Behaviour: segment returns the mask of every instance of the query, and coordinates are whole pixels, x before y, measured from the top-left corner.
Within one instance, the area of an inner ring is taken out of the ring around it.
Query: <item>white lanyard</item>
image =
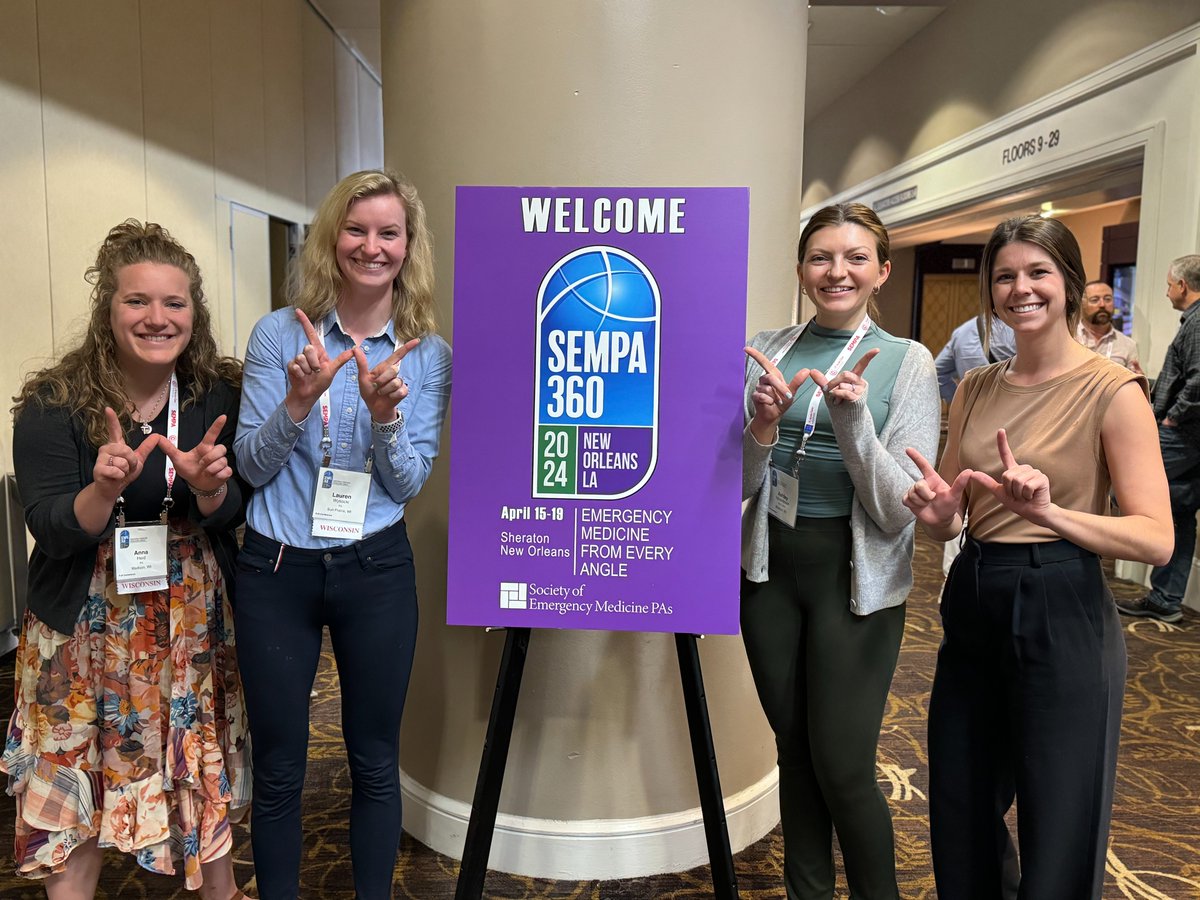
[[[177,377],[173,371],[170,381],[166,437],[173,446],[178,447],[179,433],[179,395]],[[170,456],[164,453],[166,458],[165,471],[166,491],[160,516],[161,523],[166,524],[169,512],[174,504],[171,494],[177,473]],[[125,526],[124,497],[120,496],[117,501],[117,525]]]
[[[861,342],[872,325],[870,317],[866,315],[825,373],[826,381],[830,380],[840,373],[851,355]],[[796,450],[792,462],[793,475],[798,471],[799,463],[805,456],[806,447],[814,432],[818,409],[824,392],[818,386],[809,402],[800,444]]]

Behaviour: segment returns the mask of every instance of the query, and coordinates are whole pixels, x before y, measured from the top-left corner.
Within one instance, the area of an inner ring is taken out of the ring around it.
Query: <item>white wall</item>
[[[234,296],[235,267],[242,281],[265,269],[265,259],[244,259],[238,268],[231,252],[231,203],[300,224],[308,221],[315,205],[339,176],[382,161],[382,109],[379,83],[302,0],[179,0],[80,2],[57,0],[7,0],[0,8],[0,193],[6,204],[0,223],[0,268],[6,284],[0,302],[0,396],[12,397],[25,374],[69,346],[81,326],[90,292],[82,277],[107,229],[128,216],[161,222],[198,258],[224,351],[243,350],[249,323],[270,307],[264,278],[256,276]],[[0,470],[11,470],[11,430],[0,428]],[[266,254],[265,230],[261,241],[247,231],[243,254]]]

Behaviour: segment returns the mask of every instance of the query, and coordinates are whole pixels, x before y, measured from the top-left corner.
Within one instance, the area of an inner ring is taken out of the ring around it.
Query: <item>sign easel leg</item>
[[[511,739],[516,709],[531,630],[527,628],[509,628],[507,632],[476,786],[454,900],[479,900],[482,896],[500,795]]]
[[[696,634],[676,634],[675,638],[696,774],[704,821],[715,899],[720,900],[736,900],[739,896],[719,779],[710,721],[703,684]]]

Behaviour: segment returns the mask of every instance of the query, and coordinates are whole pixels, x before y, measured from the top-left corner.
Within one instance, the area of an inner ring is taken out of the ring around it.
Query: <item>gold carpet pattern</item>
[[[1179,625],[1123,619],[1130,663],[1105,895],[1106,900],[1200,900],[1200,616],[1189,610]],[[901,897],[922,900],[936,898],[930,866],[927,826],[925,720],[940,629],[936,606],[941,584],[941,546],[918,540],[916,584],[910,597],[905,638],[880,741],[879,778],[893,810]],[[302,897],[351,900],[353,893],[348,853],[347,817],[350,786],[340,734],[336,674],[329,651],[324,654],[317,679],[305,805],[305,845]],[[695,900],[713,895],[708,870],[704,867],[684,873],[621,881],[553,882],[489,873],[485,897],[590,900]],[[396,874],[396,898],[431,900],[453,897],[458,863],[426,848],[405,835]],[[741,898],[752,900],[782,897],[782,841],[777,830],[735,856]],[[181,881],[143,872],[128,858],[109,852],[98,896],[104,900],[186,898]],[[0,796],[0,897],[13,900],[44,897],[40,886],[12,876],[13,800]],[[247,831],[239,826],[235,854],[237,878],[253,894],[253,872]],[[12,707],[12,655],[0,663],[0,714],[6,722]],[[1111,581],[1118,597],[1138,596],[1139,587]],[[848,896],[839,870],[838,899]]]

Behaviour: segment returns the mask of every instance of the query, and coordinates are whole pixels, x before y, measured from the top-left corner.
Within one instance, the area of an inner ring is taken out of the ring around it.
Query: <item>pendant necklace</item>
[[[148,436],[152,433],[153,429],[150,423],[153,417],[144,414],[134,406],[140,421],[140,428],[143,434]],[[155,401],[149,408],[154,409],[160,408],[162,403],[165,398],[166,392],[170,382],[168,381],[163,387]]]

